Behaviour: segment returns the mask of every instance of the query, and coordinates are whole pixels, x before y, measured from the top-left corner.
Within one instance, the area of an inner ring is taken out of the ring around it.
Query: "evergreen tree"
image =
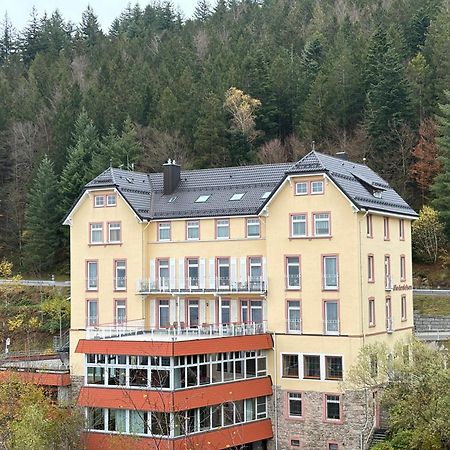
[[[28,23],[22,34],[20,41],[21,54],[24,62],[27,65],[32,64],[31,63],[37,54],[41,49],[41,26],[36,8],[33,6]]]
[[[62,173],[60,183],[60,190],[62,195],[61,206],[63,214],[67,212],[75,200],[82,191],[85,184],[92,179],[94,175],[92,169],[92,160],[94,156],[98,151],[99,144],[99,140],[96,128],[93,123],[89,118],[85,110],[82,110],[76,122],[74,136],[73,135],[74,144],[68,151],[67,162]]]
[[[210,5],[208,1],[206,0],[198,0],[198,2],[194,11],[194,15],[195,19],[201,22],[204,22],[210,17],[211,13]]]
[[[28,201],[25,216],[24,243],[24,261],[27,268],[36,270],[41,272],[54,267],[56,257],[59,246],[60,225],[59,204],[59,188],[52,161],[45,155],[38,168],[29,193]]]
[[[433,207],[438,211],[441,218],[445,222],[447,236],[450,236],[450,91],[445,91],[445,95],[448,103],[439,105],[439,114],[437,117],[437,124],[438,136],[436,140],[443,168],[442,172],[436,177],[431,189],[434,196],[432,203]]]
[[[94,47],[102,36],[103,35],[99,25],[97,16],[94,13],[92,8],[89,4],[87,8],[82,14],[82,20],[80,28],[80,32],[81,36],[87,47]]]
[[[109,131],[100,144],[98,152],[93,155],[92,162],[92,172],[94,176],[99,174],[111,165],[114,167],[122,167],[126,169],[132,169],[137,161],[140,149],[139,143],[138,143],[136,130],[130,118],[127,118],[124,123],[122,133],[119,135],[113,125],[111,125]]]
[[[0,41],[0,64],[9,62],[10,58],[14,53],[16,49],[16,42],[14,29],[11,23],[7,14],[5,12],[4,20],[2,24],[1,30]]]

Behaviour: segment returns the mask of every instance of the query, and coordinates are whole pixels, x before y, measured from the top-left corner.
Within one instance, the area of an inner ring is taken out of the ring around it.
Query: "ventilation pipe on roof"
[[[336,152],[335,156],[343,160],[348,161],[348,156],[346,152],[344,151],[338,151],[340,152]]]
[[[174,160],[168,159],[167,163],[163,164],[163,191],[165,195],[169,195],[173,193],[179,185],[181,169],[179,164],[178,166]]]

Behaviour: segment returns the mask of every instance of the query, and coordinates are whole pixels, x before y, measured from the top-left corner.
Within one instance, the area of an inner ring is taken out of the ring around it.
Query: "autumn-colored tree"
[[[436,175],[442,171],[442,165],[438,158],[438,153],[436,143],[436,126],[432,119],[426,119],[420,124],[419,135],[419,141],[412,151],[412,154],[415,160],[410,169],[410,173],[412,178],[420,189],[422,194],[422,199],[423,201],[428,198],[430,188]]]
[[[260,100],[253,98],[241,90],[231,86],[227,91],[225,95],[224,107],[232,116],[232,122],[233,128],[245,136],[251,141],[256,137],[255,122],[255,115],[256,111],[261,105]]]
[[[416,258],[428,263],[436,263],[439,256],[445,249],[446,241],[444,224],[440,221],[438,212],[429,206],[423,206],[420,211],[418,220],[415,221],[412,226],[412,231],[413,253]]]

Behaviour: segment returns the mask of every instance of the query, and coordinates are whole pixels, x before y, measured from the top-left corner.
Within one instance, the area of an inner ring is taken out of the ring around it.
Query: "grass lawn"
[[[442,297],[435,295],[414,295],[413,303],[414,305],[414,310],[424,315],[446,315],[450,316],[450,297]]]

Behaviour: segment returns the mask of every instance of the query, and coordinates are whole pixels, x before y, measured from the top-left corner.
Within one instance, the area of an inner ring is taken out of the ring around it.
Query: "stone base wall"
[[[346,391],[343,395],[343,418],[342,423],[329,423],[324,420],[324,411],[323,392],[302,391],[302,400],[303,418],[298,420],[287,418],[286,392],[274,386],[274,394],[270,403],[269,412],[273,424],[274,438],[268,442],[268,450],[274,450],[276,435],[278,439],[278,450],[292,450],[298,448],[302,450],[328,450],[327,444],[330,442],[338,444],[339,450],[365,450],[361,444],[361,435],[364,443],[368,440],[374,421],[374,400],[371,394],[367,392],[367,400],[364,391]],[[292,438],[300,440],[300,447],[291,447]],[[275,394],[278,402],[277,408],[278,414],[275,414]]]
[[[69,394],[70,398],[69,400],[71,404],[76,404],[82,385],[83,387],[84,381],[84,377],[76,376],[71,376],[71,381],[70,392]]]

